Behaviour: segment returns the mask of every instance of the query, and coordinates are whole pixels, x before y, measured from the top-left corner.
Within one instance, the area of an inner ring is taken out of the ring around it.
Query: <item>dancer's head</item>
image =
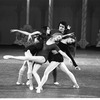
[[[24,31],[31,32],[29,33],[33,32],[32,26],[28,24],[24,25],[25,26],[21,29]]]
[[[52,35],[52,39],[53,38],[55,42],[58,41],[60,41],[62,38],[61,33],[56,33]]]
[[[50,28],[47,26],[43,26],[42,29],[42,36],[45,40],[47,36],[48,35],[50,34]]]
[[[43,26],[42,29],[43,33],[50,34],[50,28],[47,26]]]
[[[66,21],[61,21],[58,25],[58,30],[63,34],[67,34],[71,28],[72,27],[65,22]]]
[[[67,29],[67,23],[65,21],[61,21],[58,25],[58,28],[61,33],[62,33],[66,30],[64,29]]]

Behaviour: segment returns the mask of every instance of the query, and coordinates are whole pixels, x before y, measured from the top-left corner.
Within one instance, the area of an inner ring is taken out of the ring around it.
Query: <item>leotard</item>
[[[58,52],[60,50],[58,46],[56,44],[52,44],[50,45],[44,44],[44,46],[42,50],[36,55],[40,56],[44,56],[45,60],[45,63],[48,59],[48,58],[50,51],[55,50]]]

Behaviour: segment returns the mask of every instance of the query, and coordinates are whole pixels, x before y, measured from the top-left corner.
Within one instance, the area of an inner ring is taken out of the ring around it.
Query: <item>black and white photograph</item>
[[[25,98],[32,99],[63,99],[67,98],[76,99],[95,99],[100,98],[100,0],[0,0],[0,99],[27,99]]]

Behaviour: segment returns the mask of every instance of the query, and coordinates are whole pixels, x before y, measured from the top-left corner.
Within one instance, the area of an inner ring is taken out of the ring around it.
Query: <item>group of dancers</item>
[[[50,73],[52,72],[54,80],[54,84],[60,84],[57,81],[57,67],[58,67],[64,72],[68,75],[71,80],[73,84],[73,88],[79,88],[79,86],[76,80],[74,75],[73,74],[67,67],[64,61],[64,59],[66,59],[70,62],[72,62],[72,63],[75,68],[76,69],[80,70],[80,67],[78,67],[68,48],[68,44],[75,43],[74,34],[72,33],[68,33],[67,26],[65,21],[61,21],[58,26],[58,30],[50,30],[48,26],[43,27],[41,32],[39,31],[35,31],[32,33],[15,29],[12,29],[11,32],[19,32],[23,34],[28,35],[28,42],[30,42],[30,40],[33,40],[32,35],[34,38],[34,43],[31,45],[25,48],[24,52],[25,56],[20,56],[6,55],[2,57],[5,59],[13,59],[22,60],[23,62],[23,64],[19,71],[18,79],[16,83],[17,85],[24,84],[22,81],[22,77],[24,72],[26,68],[27,67],[28,67],[27,76],[27,80],[26,84],[29,85],[29,89],[32,90],[34,89],[33,85],[33,80],[32,82],[33,75],[37,83],[37,87],[35,89],[36,89],[36,93],[41,93],[41,92],[43,89],[43,87],[47,80]],[[47,62],[47,61],[49,62],[48,66],[45,69],[42,79],[40,79],[40,77],[38,73],[38,71],[41,67],[41,66]]]

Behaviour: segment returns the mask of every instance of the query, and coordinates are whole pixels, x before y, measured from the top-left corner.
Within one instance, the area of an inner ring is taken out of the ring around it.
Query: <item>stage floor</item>
[[[20,69],[23,62],[22,61],[14,60],[8,59],[10,60],[5,60],[3,59],[3,55],[9,54],[14,55],[24,55],[23,53],[23,49],[6,47],[7,48],[2,47],[4,48],[0,48],[0,98],[99,98],[100,96],[100,51],[98,50],[81,50],[81,49],[76,51],[76,55],[75,59],[78,65],[80,66],[81,70],[75,70],[65,59],[65,62],[70,71],[75,75],[76,79],[77,80],[80,87],[79,89],[73,89],[72,87],[72,83],[68,76],[64,73],[58,68],[58,72],[57,79],[60,84],[58,85],[54,85],[53,83],[53,79],[52,74],[49,75],[49,79],[48,80],[44,86],[44,90],[39,94],[37,94],[35,89],[32,91],[29,90],[28,86],[18,86],[15,84],[17,80],[18,74],[19,69]],[[42,77],[44,71],[46,66],[47,66],[47,63],[41,67],[39,71],[39,75]],[[26,70],[23,77],[23,82],[27,82],[26,81],[27,70]],[[35,80],[33,76],[33,83],[35,88],[37,85],[36,81]]]

